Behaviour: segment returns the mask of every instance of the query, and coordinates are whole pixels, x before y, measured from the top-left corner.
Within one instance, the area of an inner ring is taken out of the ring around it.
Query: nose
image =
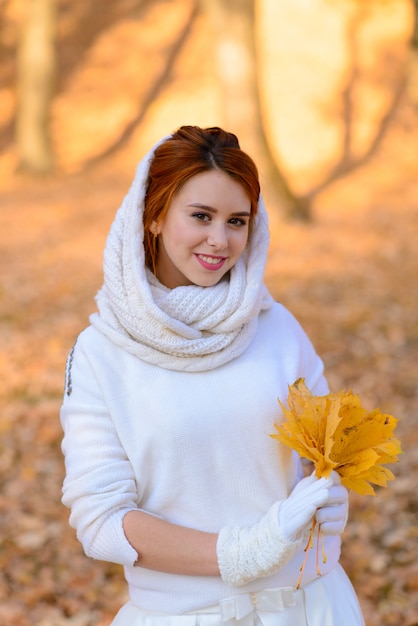
[[[217,225],[213,224],[211,227],[207,237],[207,243],[213,248],[220,250],[226,247],[228,242],[226,230],[224,225]]]

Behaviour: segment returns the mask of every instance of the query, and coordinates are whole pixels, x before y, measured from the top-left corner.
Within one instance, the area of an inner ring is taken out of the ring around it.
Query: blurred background
[[[102,251],[109,225],[131,182],[138,161],[155,141],[183,124],[220,125],[234,132],[258,165],[271,225],[271,245],[266,280],[273,294],[299,318],[323,358],[332,390],[353,389],[370,409],[377,407],[399,418],[397,430],[405,452],[394,469],[397,478],[373,497],[352,495],[350,522],[345,532],[342,561],[354,583],[369,626],[418,625],[418,540],[416,480],[418,461],[417,267],[418,203],[418,61],[417,0],[121,0],[114,2],[55,0],[0,0],[0,626],[107,626],[127,594],[119,566],[87,560],[68,525],[68,513],[60,503],[63,470],[59,417],[66,355],[94,309],[94,295],[102,281]]]

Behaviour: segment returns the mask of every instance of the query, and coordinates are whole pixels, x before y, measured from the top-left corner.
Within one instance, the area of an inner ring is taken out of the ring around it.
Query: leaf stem
[[[321,526],[319,523],[318,527],[318,531],[316,545],[316,558],[315,562],[316,566],[316,572],[318,576],[321,576],[321,573],[319,565],[319,547],[321,538],[321,534],[323,539],[323,533],[321,533]]]
[[[309,550],[313,547],[313,540],[316,524],[316,520],[314,517],[310,531],[308,540],[306,545],[304,549],[305,555],[304,560],[300,568],[300,573],[296,585],[296,589],[300,588],[301,583],[308,558],[308,554]]]

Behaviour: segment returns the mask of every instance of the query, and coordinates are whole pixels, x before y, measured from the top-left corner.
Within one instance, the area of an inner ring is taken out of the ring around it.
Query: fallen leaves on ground
[[[2,349],[0,356],[0,626],[107,626],[127,595],[121,567],[87,559],[68,524],[68,512],[60,502],[64,469],[60,447],[62,435],[58,417],[63,390],[65,360],[77,334],[84,328],[94,307],[94,294],[100,286],[102,250],[109,225],[129,185],[131,172],[115,177],[115,162],[110,160],[85,174],[40,181],[16,180],[10,188],[0,192],[0,338]],[[414,233],[418,232],[418,187],[415,161],[406,156],[413,140],[409,130],[399,128],[376,161],[324,193],[315,205],[315,221],[311,224],[280,223],[273,233],[266,280],[274,296],[298,317],[323,359],[331,389],[355,389],[367,407],[380,406],[383,412],[398,416],[397,432],[405,453],[394,468],[395,480],[373,498],[350,494],[350,518],[343,539],[342,561],[359,595],[368,626],[418,626],[418,541],[416,479],[418,467],[418,387],[418,332],[416,280],[418,263]]]

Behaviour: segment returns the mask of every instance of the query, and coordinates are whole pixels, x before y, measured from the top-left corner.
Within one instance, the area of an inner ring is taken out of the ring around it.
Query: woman
[[[240,149],[237,137],[218,128],[203,129],[185,126],[155,146],[140,164],[131,188],[114,220],[104,252],[104,286],[97,296],[98,312],[91,317],[91,325],[80,335],[68,359],[66,389],[61,415],[65,435],[63,443],[66,465],[63,501],[71,510],[70,522],[89,557],[123,564],[131,598],[111,623],[115,626],[139,626],[151,619],[156,626],[204,624],[273,625],[352,626],[364,624],[354,591],[339,563],[340,537],[346,523],[348,498],[335,473],[330,479],[303,478],[300,458],[268,436],[279,416],[277,398],[286,399],[289,385],[302,376],[315,395],[328,393],[322,363],[299,324],[284,307],[274,302],[262,282],[268,244],[267,217],[260,194],[257,170],[252,160]],[[327,560],[317,576],[314,551],[309,555],[300,590],[296,588],[307,536],[314,516],[322,529]]]

